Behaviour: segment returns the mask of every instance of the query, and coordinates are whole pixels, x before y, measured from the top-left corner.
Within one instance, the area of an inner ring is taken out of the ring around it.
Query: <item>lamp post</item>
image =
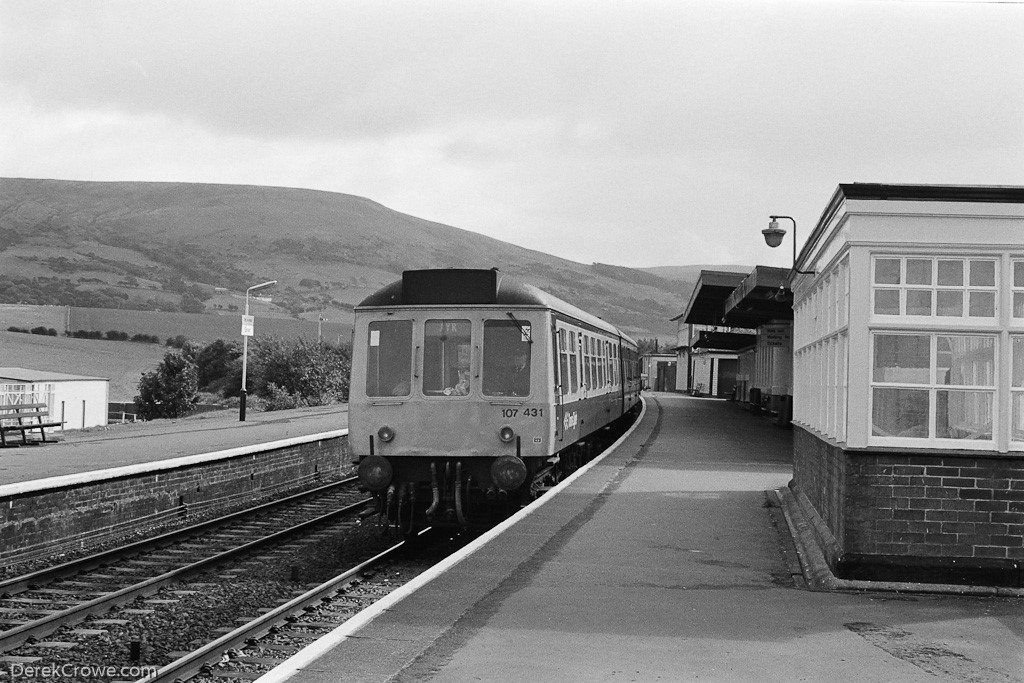
[[[789,216],[775,215],[771,215],[770,220],[769,227],[761,231],[768,247],[775,248],[781,244],[786,233],[785,229],[779,227],[778,218],[787,219],[793,223],[793,260],[791,269],[796,273],[803,274],[815,274],[815,271],[805,271],[797,269],[796,234],[796,223],[795,219]]]
[[[240,404],[239,421],[245,421],[246,417],[247,383],[247,353],[248,339],[253,333],[253,320],[249,315],[249,298],[250,292],[276,284],[277,280],[257,284],[246,289],[245,308],[242,327],[243,345],[243,360],[240,399]]]
[[[318,316],[318,343],[322,343],[322,323],[329,320],[326,317],[325,318],[321,312]]]

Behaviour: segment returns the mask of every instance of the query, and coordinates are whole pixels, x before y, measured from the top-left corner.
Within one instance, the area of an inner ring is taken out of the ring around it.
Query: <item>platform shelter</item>
[[[794,300],[794,491],[812,520],[832,569],[839,577],[1024,586],[1024,187],[841,184],[835,192],[797,258],[795,269],[814,272],[791,277]]]

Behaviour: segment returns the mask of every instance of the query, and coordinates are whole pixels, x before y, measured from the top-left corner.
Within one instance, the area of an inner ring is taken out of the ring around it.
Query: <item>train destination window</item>
[[[425,324],[423,362],[423,391],[425,395],[440,396],[462,396],[470,393],[471,325],[470,320],[427,320]]]
[[[483,371],[483,394],[491,396],[527,396],[530,392],[531,345],[530,338],[530,325],[521,321],[507,320],[485,320],[484,326]]]
[[[368,397],[384,397],[409,396],[411,391],[412,321],[406,320],[370,321],[368,340],[366,393]]]

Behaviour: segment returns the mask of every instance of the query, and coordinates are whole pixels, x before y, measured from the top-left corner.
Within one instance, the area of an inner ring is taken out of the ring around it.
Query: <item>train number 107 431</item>
[[[543,417],[544,413],[544,408],[527,408],[523,409],[515,408],[508,408],[506,409],[502,409],[501,414],[503,418],[514,418],[519,416],[526,417]]]

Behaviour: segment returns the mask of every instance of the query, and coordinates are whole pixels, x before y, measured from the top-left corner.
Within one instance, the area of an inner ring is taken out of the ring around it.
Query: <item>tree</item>
[[[182,354],[169,351],[154,371],[142,374],[138,387],[139,395],[134,398],[137,413],[144,420],[181,417],[192,411],[197,400],[198,384],[198,374],[195,364]]]
[[[271,408],[281,408],[325,405],[348,400],[349,386],[350,355],[347,349],[329,344],[301,339],[287,341],[277,338],[262,338],[250,348],[252,379],[255,394],[268,399]]]
[[[241,350],[236,342],[227,342],[222,339],[217,339],[200,350],[196,356],[199,386],[202,390],[229,396],[239,395],[241,380]]]
[[[659,352],[659,342],[657,338],[649,339],[641,339],[643,338],[637,340],[638,348],[638,355],[655,354]]]

